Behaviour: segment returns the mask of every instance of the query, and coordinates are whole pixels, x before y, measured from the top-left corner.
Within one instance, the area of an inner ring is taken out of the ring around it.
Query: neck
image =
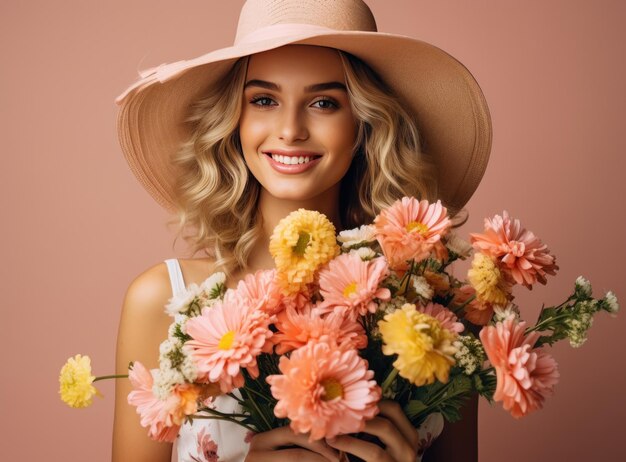
[[[263,232],[261,240],[258,243],[257,250],[253,251],[248,261],[250,270],[273,268],[273,260],[269,252],[269,241],[274,229],[280,220],[284,218],[290,213],[300,208],[317,211],[324,214],[334,225],[337,231],[341,230],[341,220],[339,210],[339,183],[332,188],[314,197],[304,200],[290,200],[278,198],[270,195],[265,189],[261,188],[258,206],[259,212],[263,222]]]

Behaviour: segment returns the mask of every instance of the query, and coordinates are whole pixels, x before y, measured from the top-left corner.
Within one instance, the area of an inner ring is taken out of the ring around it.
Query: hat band
[[[253,31],[240,38],[236,38],[234,45],[247,44],[274,39],[284,36],[304,36],[342,32],[338,30],[312,24],[298,23],[280,23],[260,28]]]

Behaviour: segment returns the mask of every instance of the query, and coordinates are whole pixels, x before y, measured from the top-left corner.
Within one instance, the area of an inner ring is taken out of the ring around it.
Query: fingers
[[[414,446],[409,443],[394,423],[390,420],[381,417],[377,417],[367,422],[363,431],[379,438],[385,446],[388,451],[396,461],[404,460],[398,456],[412,452]]]
[[[295,445],[309,450],[310,454],[317,453],[324,461],[339,462],[339,453],[335,450],[327,445],[325,441],[321,440],[310,442],[307,435],[295,433],[287,426],[256,434],[251,441],[250,451],[269,452],[274,454],[283,453],[283,451],[288,451],[291,449],[276,451],[281,447]],[[308,452],[296,449],[303,453]],[[287,460],[297,460],[295,459],[284,459]]]
[[[379,416],[383,416],[391,421],[398,429],[410,446],[413,448],[417,447],[419,440],[419,435],[417,430],[413,426],[404,413],[401,406],[397,402],[388,400],[383,400],[378,403],[378,405],[380,412]]]
[[[331,439],[327,439],[326,442],[331,446],[337,449],[356,456],[367,462],[394,462],[394,460],[384,449],[377,445],[346,435],[342,435]]]

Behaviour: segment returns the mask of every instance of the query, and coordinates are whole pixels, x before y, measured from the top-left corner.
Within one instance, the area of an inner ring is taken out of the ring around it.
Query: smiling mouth
[[[293,155],[284,155],[276,154],[269,152],[264,152],[264,154],[270,157],[275,161],[282,164],[287,165],[291,165],[306,164],[316,159],[322,157],[319,155],[314,155],[306,154],[301,156]]]

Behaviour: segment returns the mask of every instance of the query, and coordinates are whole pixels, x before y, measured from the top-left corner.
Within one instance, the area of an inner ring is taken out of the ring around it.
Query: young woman
[[[406,195],[433,200],[441,197],[453,213],[463,206],[479,182],[488,157],[491,133],[487,107],[476,83],[465,68],[448,55],[431,46],[405,37],[378,33],[369,8],[360,0],[306,3],[291,1],[249,0],[242,9],[235,46],[193,60],[153,69],[118,99],[122,106],[118,124],[123,151],[138,178],[161,204],[178,213],[181,229],[193,229],[186,237],[195,253],[204,251],[206,258],[167,261],[147,269],[130,284],[124,301],[118,338],[117,371],[124,374],[131,360],[157,368],[158,346],[166,336],[171,319],[163,310],[178,285],[202,282],[215,271],[225,271],[230,288],[247,273],[274,267],[268,248],[270,234],[280,219],[299,207],[323,212],[340,231],[371,221],[381,208]],[[384,447],[348,435],[313,443],[286,427],[250,436],[233,424],[210,420],[197,420],[182,427],[177,445],[178,461],[313,461],[338,460],[341,451],[368,461],[415,461],[418,454],[418,434],[395,403],[382,401],[379,415],[367,423],[364,431],[378,438]],[[170,461],[173,445],[150,441],[127,399],[131,384],[122,380],[117,384],[113,448],[113,461]],[[426,453],[424,460],[477,460],[477,400],[467,404],[465,417],[459,424],[446,424],[441,435]]]

